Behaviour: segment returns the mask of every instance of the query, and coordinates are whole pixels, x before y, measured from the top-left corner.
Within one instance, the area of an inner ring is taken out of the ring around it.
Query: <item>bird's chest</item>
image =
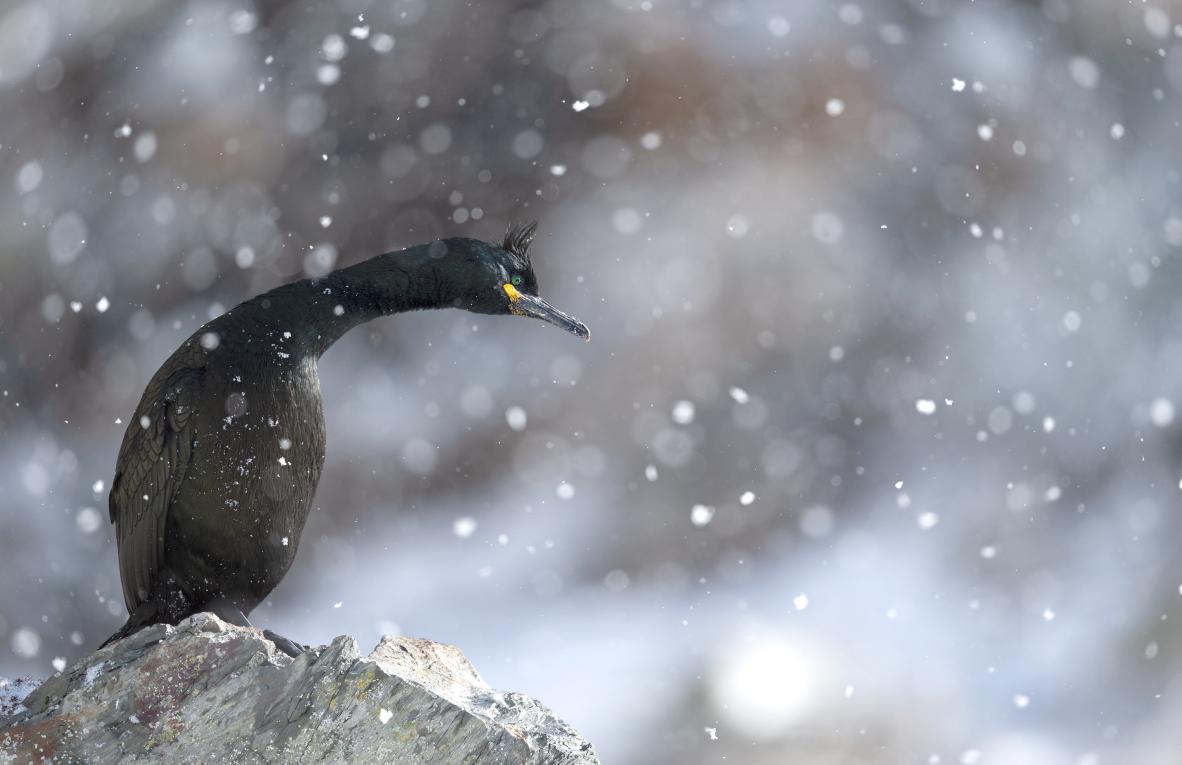
[[[292,546],[305,520],[323,465],[325,450],[325,431],[319,382],[314,361],[281,369],[245,366],[220,370],[223,385],[203,403],[196,453],[203,456],[193,467],[206,504],[217,503],[222,511],[217,514],[227,532],[276,537],[273,541]]]

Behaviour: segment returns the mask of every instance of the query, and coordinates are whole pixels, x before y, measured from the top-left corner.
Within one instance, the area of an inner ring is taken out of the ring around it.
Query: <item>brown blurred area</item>
[[[453,234],[497,240],[511,221],[540,220],[535,259],[544,296],[591,325],[594,341],[583,345],[538,324],[445,311],[381,319],[346,336],[320,364],[330,438],[326,468],[296,567],[254,621],[308,643],[349,632],[365,643],[393,630],[458,644],[493,685],[536,694],[593,741],[606,762],[1023,763],[1180,762],[1170,731],[1178,724],[1180,469],[1179,147],[1182,3],[737,0],[207,2],[16,0],[0,8],[0,545],[0,674],[46,674],[94,648],[124,617],[105,496],[124,424],[155,367],[203,322],[262,290],[386,251]]]

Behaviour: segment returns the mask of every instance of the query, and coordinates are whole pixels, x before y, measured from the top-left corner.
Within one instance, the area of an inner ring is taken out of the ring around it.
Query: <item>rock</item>
[[[456,647],[411,638],[387,636],[368,657],[362,657],[353,638],[343,636],[293,659],[276,650],[256,629],[232,626],[209,614],[197,614],[176,626],[156,625],[98,651],[32,690],[0,681],[0,697],[8,696],[0,711],[0,762],[109,763],[124,762],[229,763],[477,763],[589,765],[599,762],[590,744],[539,702],[525,695],[492,691]]]

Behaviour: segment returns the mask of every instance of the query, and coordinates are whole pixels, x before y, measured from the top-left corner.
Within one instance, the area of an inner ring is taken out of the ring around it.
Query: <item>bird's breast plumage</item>
[[[288,364],[285,359],[258,358],[236,353],[233,364],[221,363],[215,351],[210,358],[195,412],[193,459],[185,478],[185,484],[170,512],[169,547],[191,559],[207,561],[214,579],[265,594],[282,578],[294,557],[322,469],[325,451],[325,431],[319,383],[314,357]]]

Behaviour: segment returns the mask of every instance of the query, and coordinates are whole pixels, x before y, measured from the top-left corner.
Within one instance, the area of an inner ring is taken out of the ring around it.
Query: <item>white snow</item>
[[[1171,400],[1160,397],[1152,401],[1149,412],[1152,424],[1159,428],[1165,428],[1171,425],[1175,417],[1175,408]]]
[[[515,431],[520,432],[526,428],[527,422],[527,415],[525,410],[519,406],[511,406],[506,411],[505,415],[506,421],[510,428]]]
[[[710,506],[702,504],[695,504],[691,510],[691,522],[696,526],[703,527],[709,524],[715,515],[715,509]]]
[[[395,43],[395,37],[385,33],[381,33],[376,35],[372,35],[370,39],[370,45],[373,50],[379,53],[387,53],[393,50]]]
[[[452,527],[454,535],[460,538],[468,538],[475,532],[478,526],[478,522],[474,518],[467,516],[462,516],[455,520]]]
[[[92,686],[102,672],[106,663],[105,661],[101,661],[87,668],[83,681],[83,687],[88,688]]]
[[[769,31],[773,36],[782,38],[788,35],[791,30],[791,25],[788,19],[781,16],[774,16],[769,19],[767,26]]]

